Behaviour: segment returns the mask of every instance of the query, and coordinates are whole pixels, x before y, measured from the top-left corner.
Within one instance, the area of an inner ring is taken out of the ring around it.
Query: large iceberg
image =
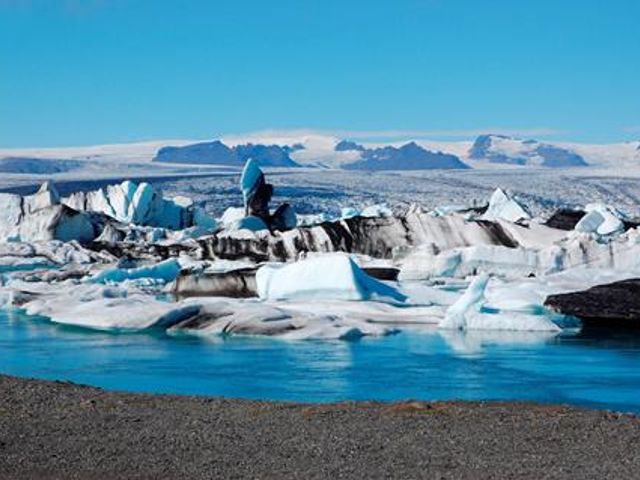
[[[262,267],[256,273],[257,292],[260,298],[272,300],[327,299],[338,300],[374,300],[403,302],[407,297],[391,286],[375,279],[366,274],[347,254],[332,254],[311,258],[287,265],[277,265],[269,264]]]
[[[57,202],[59,198],[56,191],[48,184],[44,184],[36,194],[23,197],[12,194],[0,193],[0,241],[44,241],[55,240],[70,241],[74,240],[85,242],[93,240],[95,233],[91,220],[85,215]]]
[[[55,187],[49,182],[45,182],[35,194],[26,196],[12,194],[0,193],[0,241],[24,241],[29,242],[54,240],[88,242],[98,239],[110,242],[121,240],[124,235],[115,231],[123,232],[135,225],[149,226],[177,230],[198,226],[200,233],[213,233],[217,228],[217,222],[187,198],[177,197],[173,199],[165,199],[148,184],[126,181],[120,184],[106,186],[106,190],[102,189],[86,192],[77,192],[65,198],[61,198]]]
[[[305,309],[290,308],[288,304],[274,305],[251,301],[234,302],[230,301],[213,301],[201,306],[198,314],[175,324],[168,331],[174,334],[185,334],[201,336],[220,335],[251,335],[274,336],[284,339],[293,340],[316,339],[353,339],[365,336],[378,336],[387,335],[396,331],[395,327],[373,323],[344,314],[318,313]]]
[[[268,208],[273,194],[273,185],[266,183],[265,177],[256,160],[250,159],[246,162],[241,176],[240,185],[243,195],[245,210],[245,218],[240,219],[232,224],[231,228],[237,230],[244,230],[257,231],[265,229],[284,231],[297,227],[297,216],[289,204],[282,204],[272,214]]]
[[[174,230],[178,230],[194,226],[201,226],[212,232],[217,228],[217,224],[213,218],[206,214],[202,208],[194,205],[191,200],[183,197],[165,198],[149,184],[145,182],[138,184],[131,181],[125,181],[120,184],[110,185],[103,189],[86,192],[78,192],[62,199],[63,203],[76,210],[102,213],[120,222],[146,226],[159,227]]]

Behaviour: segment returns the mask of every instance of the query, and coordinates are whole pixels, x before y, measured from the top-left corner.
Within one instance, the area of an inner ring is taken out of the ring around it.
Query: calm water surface
[[[452,399],[480,400],[489,399],[527,400],[573,404],[626,411],[640,412],[640,334],[600,332],[560,335],[525,333],[461,333],[418,330],[381,338],[367,338],[357,341],[287,341],[265,338],[237,337],[171,337],[160,331],[143,333],[107,333],[57,325],[40,318],[28,317],[18,311],[0,311],[0,372],[19,376],[72,381],[118,390],[208,395],[315,402],[362,399],[393,400],[412,398],[425,400]]]

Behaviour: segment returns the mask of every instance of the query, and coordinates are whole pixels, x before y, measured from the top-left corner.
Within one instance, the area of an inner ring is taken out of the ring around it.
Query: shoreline
[[[420,478],[635,478],[640,467],[640,419],[633,415],[559,405],[512,402],[352,402],[317,404],[227,399],[223,398],[113,392],[70,383],[28,379],[0,375],[0,479],[128,478]]]

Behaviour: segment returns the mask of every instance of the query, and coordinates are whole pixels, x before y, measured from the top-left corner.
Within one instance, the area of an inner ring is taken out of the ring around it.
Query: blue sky
[[[346,132],[391,131],[444,139],[470,136],[477,132],[502,130],[540,137],[600,142],[639,139],[640,131],[640,2],[636,0],[286,0],[0,0],[0,147],[77,145],[165,138],[209,138],[224,134],[259,130],[306,128]]]

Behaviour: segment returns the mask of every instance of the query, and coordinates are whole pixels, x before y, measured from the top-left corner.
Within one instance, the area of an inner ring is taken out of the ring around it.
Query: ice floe
[[[48,317],[52,322],[103,330],[138,330],[150,328],[167,328],[184,319],[194,315],[199,311],[199,305],[179,304],[158,300],[154,296],[128,288],[88,284],[86,285],[61,285],[46,292],[35,295],[33,300],[23,305],[28,314]]]

